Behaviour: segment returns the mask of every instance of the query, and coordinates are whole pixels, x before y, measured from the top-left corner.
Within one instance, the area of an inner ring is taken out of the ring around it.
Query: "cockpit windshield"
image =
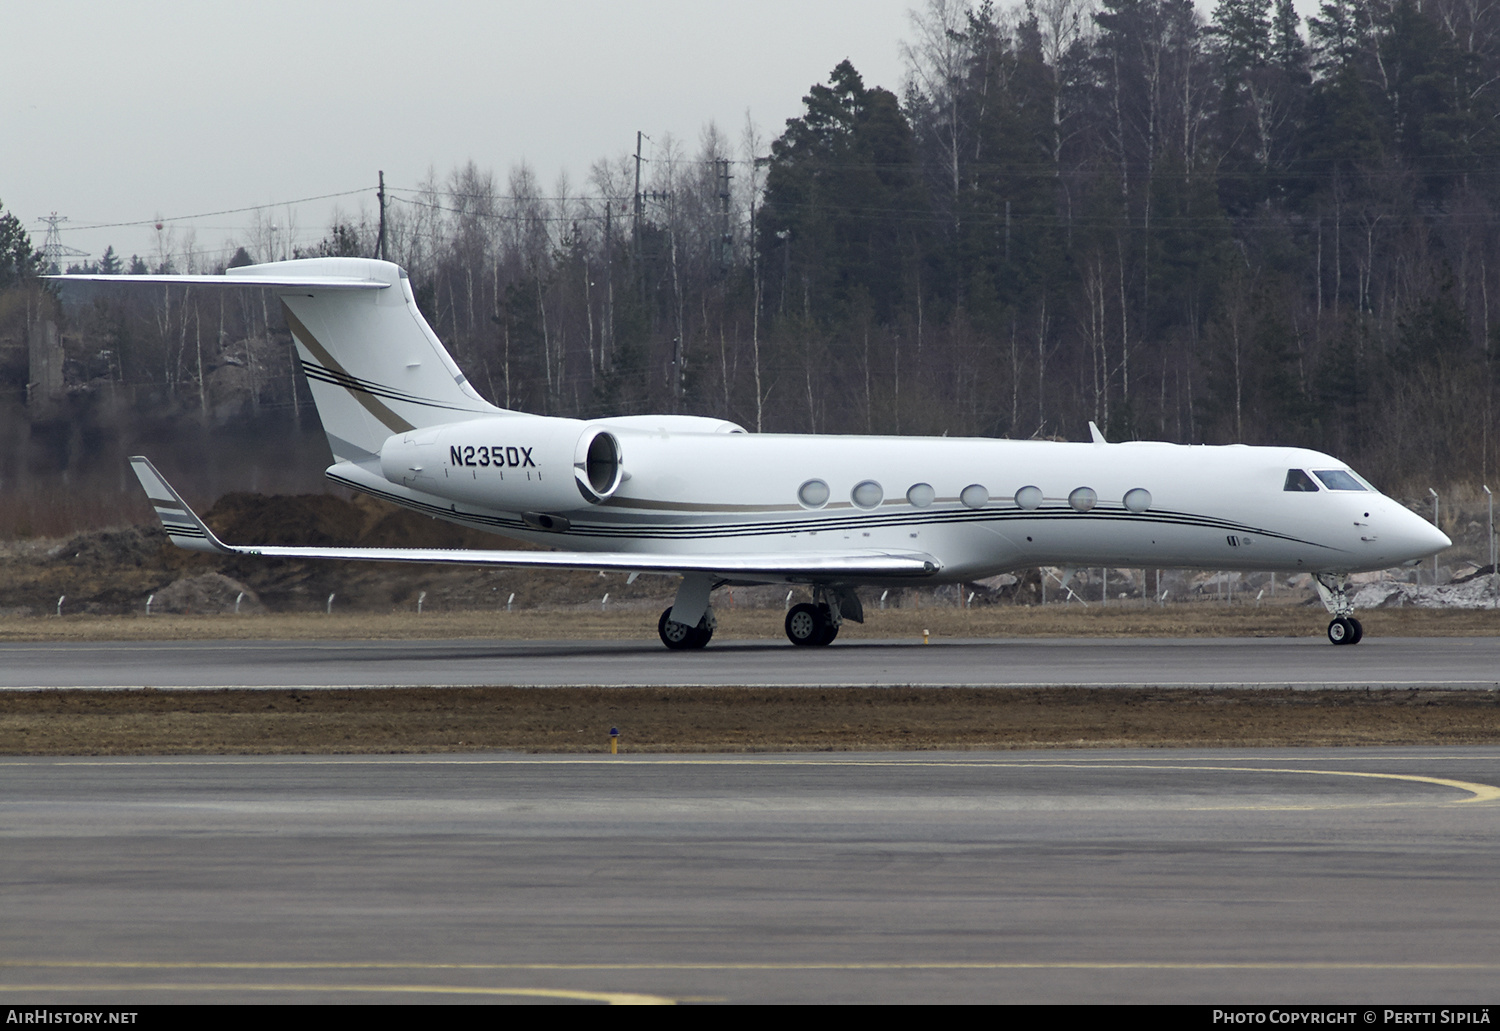
[[[1347,470],[1314,470],[1315,475],[1329,490],[1348,491],[1364,491],[1368,489]]]
[[[1306,471],[1299,469],[1288,469],[1283,491],[1292,492],[1317,492],[1319,488]]]

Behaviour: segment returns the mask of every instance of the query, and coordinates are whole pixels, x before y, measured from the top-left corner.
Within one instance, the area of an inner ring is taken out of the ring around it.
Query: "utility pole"
[[[379,183],[377,193],[379,209],[379,223],[376,254],[377,259],[385,260],[386,201],[383,170],[379,170]]]
[[[720,184],[719,196],[721,204],[722,231],[721,236],[721,271],[727,273],[732,263],[732,238],[730,218],[730,184],[732,177],[730,173],[730,161],[726,159],[715,159],[717,176]]]
[[[642,151],[642,140],[649,140],[638,129],[635,162],[634,207],[632,237],[633,249],[639,252],[641,223],[643,218],[643,198],[641,190],[641,167],[643,162]]]
[[[613,285],[612,262],[613,249],[612,226],[612,202],[607,200],[604,234],[605,270],[606,284],[605,307],[601,353],[601,369],[606,370],[610,369],[613,346]]]
[[[752,176],[750,195],[750,244],[754,301],[752,316],[752,346],[756,400],[756,433],[762,432],[763,400],[759,338],[759,320],[762,304],[762,287],[759,257],[759,242],[756,205],[758,190],[758,170],[766,159],[754,157],[751,168]]]
[[[631,247],[640,305],[645,309],[647,300],[647,288],[645,268],[642,252],[642,224],[644,216],[644,196],[641,189],[642,165],[646,160],[642,156],[642,142],[650,140],[638,129],[635,159],[635,179],[633,199],[632,240]]]

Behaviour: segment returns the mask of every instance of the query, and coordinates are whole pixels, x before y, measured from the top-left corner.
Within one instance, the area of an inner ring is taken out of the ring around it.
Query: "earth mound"
[[[216,572],[210,573],[179,579],[153,595],[150,611],[157,613],[188,614],[257,613],[265,610],[255,592],[245,584]]]

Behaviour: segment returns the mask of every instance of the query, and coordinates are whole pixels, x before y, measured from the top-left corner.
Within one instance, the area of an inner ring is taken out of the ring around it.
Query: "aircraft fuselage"
[[[1350,475],[1344,463],[1318,452],[1299,448],[902,437],[746,434],[711,420],[668,419],[655,431],[649,418],[586,422],[517,415],[432,427],[422,461],[394,435],[380,476],[345,462],[329,470],[333,478],[433,515],[546,545],[584,550],[693,554],[808,551],[869,548],[919,551],[935,556],[943,568],[934,581],[963,581],[1037,565],[1098,565],[1321,572],[1374,570],[1419,560],[1450,544],[1430,523]],[[586,442],[603,430],[611,439],[619,472],[606,497],[591,503],[581,456]],[[1314,489],[1288,489],[1288,474],[1301,471]],[[1316,478],[1320,472],[1343,474],[1335,490]],[[701,422],[708,432],[667,427]]]

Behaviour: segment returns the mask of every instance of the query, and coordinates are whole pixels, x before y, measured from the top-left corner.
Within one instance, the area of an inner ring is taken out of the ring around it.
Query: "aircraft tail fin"
[[[277,287],[308,383],[336,461],[372,461],[389,435],[424,426],[466,420],[503,413],[475,392],[417,308],[406,272],[390,262],[352,258],[319,258],[234,269],[230,278],[251,283],[260,276],[283,281],[301,274],[310,278],[340,275],[381,283],[380,289],[358,289]]]
[[[222,275],[125,275],[73,274],[46,277],[74,281],[272,289],[278,294],[335,460],[366,464],[376,457],[383,442],[392,434],[426,426],[506,413],[476,393],[418,310],[406,272],[394,263],[372,259],[336,257],[292,260],[233,268]]]

